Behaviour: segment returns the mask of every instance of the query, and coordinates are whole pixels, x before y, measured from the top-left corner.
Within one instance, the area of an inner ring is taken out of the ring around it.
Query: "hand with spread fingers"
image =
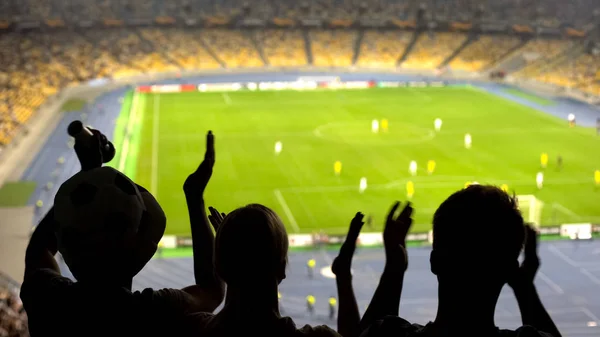
[[[392,207],[388,215],[383,233],[383,239],[386,256],[388,263],[398,264],[405,270],[408,266],[408,261],[406,251],[406,237],[412,224],[412,217],[413,209],[408,202],[396,217],[396,214],[401,204],[398,200]]]
[[[215,231],[216,232],[219,228],[227,214],[223,213],[219,213],[214,207],[208,207],[210,214],[209,216],[208,214],[208,218]]]
[[[332,272],[338,277],[351,277],[351,265],[353,256],[356,248],[356,244],[361,230],[364,224],[363,220],[364,216],[362,213],[358,212],[352,220],[349,229],[348,233],[344,242],[340,249],[339,255],[335,259],[332,265]]]

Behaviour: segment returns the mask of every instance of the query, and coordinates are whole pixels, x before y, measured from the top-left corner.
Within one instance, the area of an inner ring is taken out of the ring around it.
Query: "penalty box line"
[[[417,188],[429,189],[434,188],[459,187],[470,179],[466,178],[452,179],[447,179],[436,181],[427,181],[418,177],[412,177],[415,179],[402,179],[382,184],[369,184],[367,190],[392,190],[402,188],[405,183],[412,180]],[[359,191],[359,185],[354,185],[308,186],[285,187],[278,189],[280,192],[307,193],[337,192],[352,191]],[[491,180],[482,179],[479,183],[486,184],[494,184],[498,185],[504,183],[511,185],[526,185],[528,184],[535,185],[535,179],[521,180],[501,180],[497,179]],[[554,180],[544,184],[546,185],[575,185],[589,182],[589,180],[577,179],[563,179],[559,180]],[[577,214],[571,211],[569,214]]]
[[[296,220],[284,197],[279,189],[275,189],[273,192],[277,200],[281,206],[295,232],[295,233],[299,233],[300,229]]]

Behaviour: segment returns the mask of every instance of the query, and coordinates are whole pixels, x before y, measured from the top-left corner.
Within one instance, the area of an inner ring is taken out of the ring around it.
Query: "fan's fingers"
[[[398,218],[404,220],[411,219],[411,218],[413,211],[412,205],[410,203],[408,201],[402,210]]]
[[[212,132],[213,131],[208,131],[206,138],[206,146],[205,159],[214,159],[215,155],[214,142],[214,136]]]
[[[393,221],[394,219],[395,214],[397,210],[400,205],[400,201],[396,201],[393,205],[388,214],[386,223],[389,223]]]

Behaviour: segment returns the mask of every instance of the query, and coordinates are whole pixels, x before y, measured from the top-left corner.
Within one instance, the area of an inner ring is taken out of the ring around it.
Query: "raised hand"
[[[215,159],[214,137],[211,130],[206,135],[206,147],[204,159],[196,170],[191,174],[188,177],[184,183],[183,187],[186,197],[202,198],[207,185],[212,175]]]
[[[538,239],[538,232],[530,225],[525,226],[526,236],[524,250],[524,259],[521,265],[513,277],[510,278],[508,284],[513,288],[527,285],[533,283],[536,274],[540,266],[540,260],[537,253]]]
[[[336,282],[338,293],[339,304],[338,317],[338,331],[342,336],[349,337],[355,337],[359,335],[361,331],[359,327],[360,319],[360,314],[352,285],[351,265],[356,246],[357,239],[364,224],[363,220],[364,216],[362,213],[358,212],[352,220],[347,235],[338,255],[335,259],[331,267],[332,271],[336,276]]]
[[[227,214],[224,213],[220,213],[213,207],[208,207],[210,214],[209,216],[208,214],[208,218],[215,231],[217,231],[222,223]]]
[[[351,266],[352,260],[356,247],[356,243],[361,230],[364,224],[363,220],[364,216],[362,213],[358,212],[354,217],[351,222],[348,233],[340,249],[339,255],[334,260],[331,268],[333,273],[338,277],[351,277]]]
[[[219,213],[211,211],[212,221],[207,217],[203,194],[212,175],[215,159],[214,137],[210,130],[206,137],[206,148],[204,158],[196,170],[188,176],[183,186],[189,213],[194,255],[194,273],[196,284],[185,289],[194,295],[195,299],[204,309],[195,311],[205,311],[212,312],[222,301],[224,294],[224,285],[215,274],[213,266],[214,238],[213,228],[218,227],[222,217],[213,218]]]
[[[406,269],[408,265],[406,250],[406,237],[412,224],[412,215],[413,209],[409,203],[406,204],[397,217],[396,215],[397,211],[400,206],[400,202],[396,201],[392,207],[388,215],[383,233],[384,246],[388,263],[389,262],[403,264],[404,269]]]

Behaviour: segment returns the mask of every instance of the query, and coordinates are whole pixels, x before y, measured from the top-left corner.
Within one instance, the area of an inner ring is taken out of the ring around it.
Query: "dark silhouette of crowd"
[[[533,228],[525,224],[514,198],[494,186],[472,185],[451,195],[436,211],[433,221],[433,245],[430,258],[432,272],[438,278],[438,312],[431,322],[407,322],[399,311],[404,276],[410,259],[406,249],[406,238],[411,226],[413,209],[410,203],[394,202],[386,220],[383,234],[386,263],[378,286],[364,315],[360,316],[353,289],[351,266],[357,240],[364,222],[360,212],[351,220],[347,236],[332,266],[338,289],[338,331],[325,326],[297,327],[291,318],[283,316],[279,310],[278,285],[285,280],[288,257],[288,237],[283,222],[274,211],[262,205],[251,203],[225,214],[207,205],[203,195],[211,177],[215,160],[214,136],[209,132],[206,138],[206,152],[200,165],[185,181],[183,188],[187,203],[193,242],[195,283],[182,289],[171,289],[132,291],[132,279],[153,256],[166,225],[166,218],[157,201],[142,187],[146,207],[139,228],[133,234],[119,228],[125,224],[110,223],[111,232],[99,236],[72,235],[57,224],[57,213],[65,211],[57,202],[34,231],[27,249],[25,278],[21,288],[21,297],[29,319],[29,329],[32,336],[310,336],[379,337],[396,336],[549,336],[560,337],[560,333],[542,304],[533,281],[540,264],[537,254],[537,234]],[[494,322],[495,307],[501,290],[506,283],[512,288],[521,312],[523,326],[515,331],[499,329]],[[96,132],[87,146],[74,146],[84,171],[91,173],[113,169],[103,168],[98,136]],[[79,258],[65,261],[77,280],[72,281],[62,276],[54,258],[57,251]],[[518,263],[522,249],[524,253],[523,263]],[[215,309],[223,303],[222,309],[216,314]]]

